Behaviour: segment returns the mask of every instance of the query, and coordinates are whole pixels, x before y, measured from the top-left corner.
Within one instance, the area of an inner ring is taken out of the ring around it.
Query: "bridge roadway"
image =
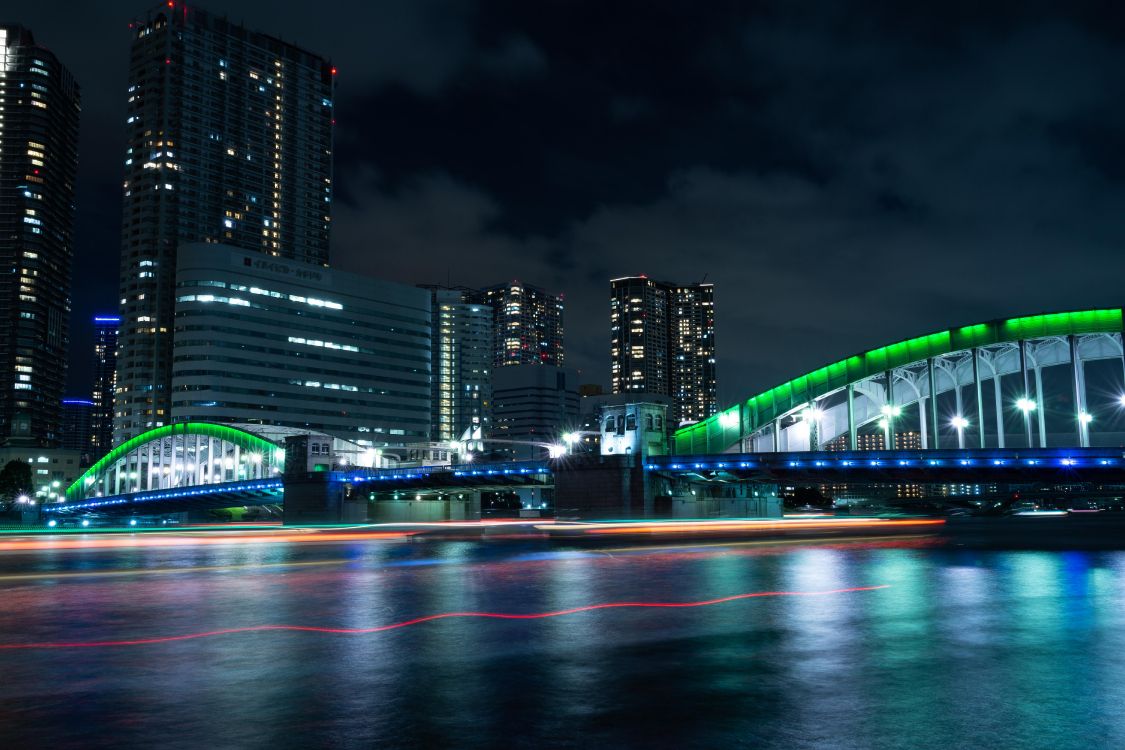
[[[703,482],[751,482],[765,484],[1072,484],[1085,483],[1125,485],[1125,452],[1120,448],[1025,448],[1021,449],[982,449],[771,453],[649,457],[644,464],[646,472],[673,479]],[[567,458],[552,460],[472,464],[401,469],[351,469],[323,473],[327,481],[347,483],[360,492],[512,488],[522,486],[550,486],[556,473],[567,470]],[[282,502],[285,479],[273,478],[141,492],[44,506],[44,514],[95,513],[113,515],[174,512]]]
[[[878,484],[889,483],[950,484],[1004,483],[1015,484],[1125,483],[1125,451],[1119,448],[1024,448],[768,453],[648,457],[645,466],[647,471],[674,477],[693,477],[703,481],[750,481],[773,484]]]
[[[392,469],[353,468],[319,473],[328,482],[337,482],[358,487],[361,492],[386,490],[485,489],[501,489],[522,486],[543,486],[551,484],[552,462],[544,460]],[[284,477],[267,478],[120,494],[43,506],[43,513],[58,515],[85,513],[116,515],[167,513],[282,502],[284,493]]]

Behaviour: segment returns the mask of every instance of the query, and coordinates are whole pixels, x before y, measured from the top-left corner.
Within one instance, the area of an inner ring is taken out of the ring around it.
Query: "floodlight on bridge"
[[[960,415],[955,415],[950,421],[951,426],[955,428],[956,430],[961,431],[969,427],[969,422],[966,418]]]
[[[823,417],[824,413],[822,410],[814,406],[811,406],[804,409],[800,414],[802,419],[807,422],[814,422],[818,421]]]
[[[885,405],[881,407],[881,412],[884,416],[884,418],[896,418],[902,415],[902,407],[895,405]]]
[[[1037,406],[1036,402],[1026,397],[1022,397],[1017,400],[1016,405],[1018,409],[1026,414],[1036,410]]]
[[[1083,425],[1087,425],[1093,421],[1093,416],[1089,413],[1084,411],[1079,413],[1078,418]]]
[[[565,445],[555,444],[547,446],[548,454],[549,458],[556,459],[563,457],[567,454],[567,449]]]

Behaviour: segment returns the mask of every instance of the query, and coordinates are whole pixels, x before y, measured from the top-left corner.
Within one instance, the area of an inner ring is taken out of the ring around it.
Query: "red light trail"
[[[714,599],[688,602],[607,602],[553,611],[534,613],[451,612],[428,615],[386,625],[363,628],[341,628],[276,624],[271,624],[231,628],[168,636],[121,640],[21,643],[0,644],[0,650],[95,648],[149,645],[253,632],[280,631],[303,632],[326,634],[357,635],[380,633],[438,620],[457,618],[479,618],[509,620],[536,620],[570,615],[594,610],[628,608],[689,608],[702,607],[755,598],[779,597],[819,596],[870,591],[888,588],[889,584],[816,591],[772,591],[744,593]]]

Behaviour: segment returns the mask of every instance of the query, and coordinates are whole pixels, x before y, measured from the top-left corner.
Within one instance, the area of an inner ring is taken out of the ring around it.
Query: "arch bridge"
[[[790,380],[674,433],[675,455],[745,454],[817,451],[975,449],[1119,446],[1125,441],[1125,359],[1121,308],[1109,308],[1002,319],[941,331],[866,351]]]

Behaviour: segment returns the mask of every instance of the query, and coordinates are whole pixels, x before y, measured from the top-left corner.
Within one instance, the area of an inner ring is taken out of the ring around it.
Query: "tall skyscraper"
[[[611,280],[611,384],[613,393],[654,393],[670,397],[673,403],[671,415],[674,424],[696,422],[714,414],[717,407],[714,331],[714,286],[707,283],[681,285],[657,281],[643,276],[635,276]]]
[[[491,426],[491,372],[493,368],[493,312],[491,306],[485,303],[481,292],[465,288],[454,288],[426,285],[431,295],[432,334],[431,351],[431,438],[438,441],[459,441],[465,433],[488,432]]]
[[[35,442],[47,446],[59,444],[61,405],[67,370],[74,200],[80,102],[79,88],[71,74],[49,50],[36,44],[30,30],[16,25],[0,25],[0,270],[0,323],[5,333],[0,338],[0,441],[9,440],[17,416]]]
[[[113,448],[113,408],[120,318],[116,316],[96,316],[93,320],[95,328],[95,339],[94,352],[91,420],[90,451],[96,460]]]
[[[671,350],[671,395],[674,405],[674,418],[682,422],[698,422],[716,413],[717,405],[714,317],[714,285],[706,283],[673,286],[669,300],[671,309],[669,343]]]
[[[542,364],[561,366],[564,362],[563,331],[563,299],[561,295],[553,295],[540,288],[514,280],[509,283],[485,288],[482,292],[484,301],[492,308],[494,324],[494,364],[498,367],[520,364]]]
[[[131,25],[132,41],[128,90],[120,305],[122,320],[115,404],[115,438],[117,442],[171,420],[171,385],[177,247],[184,242],[222,243],[271,256],[319,265],[327,265],[331,197],[334,69],[324,58],[176,0],[168,0]]]

